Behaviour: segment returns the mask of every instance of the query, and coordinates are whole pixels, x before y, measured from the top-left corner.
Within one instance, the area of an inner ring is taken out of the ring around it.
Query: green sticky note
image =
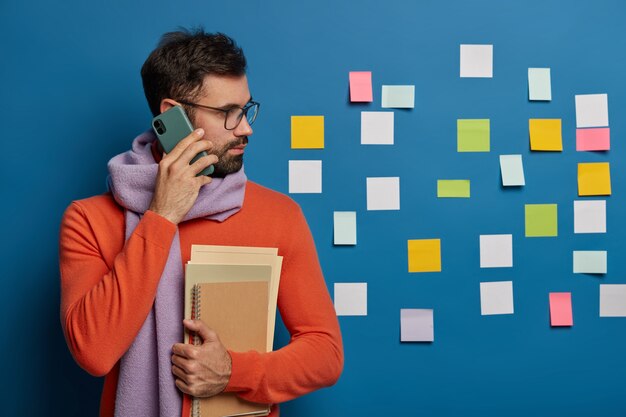
[[[525,237],[554,237],[558,235],[557,204],[525,204]]]
[[[470,198],[470,180],[437,180],[437,197],[442,198]]]
[[[490,152],[490,119],[457,119],[457,152]]]
[[[334,211],[334,245],[356,245],[357,241],[356,228],[356,212],[344,212]]]
[[[607,274],[607,251],[573,251],[573,272],[576,273],[603,274]]]

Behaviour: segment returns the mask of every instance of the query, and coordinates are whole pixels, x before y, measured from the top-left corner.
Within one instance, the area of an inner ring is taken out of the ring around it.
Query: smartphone
[[[193,132],[193,127],[182,106],[175,106],[152,119],[152,126],[162,147],[167,154],[184,138]],[[212,164],[196,175],[211,175],[214,171],[214,166]],[[206,151],[202,151],[191,160],[190,165],[202,157],[208,155]]]

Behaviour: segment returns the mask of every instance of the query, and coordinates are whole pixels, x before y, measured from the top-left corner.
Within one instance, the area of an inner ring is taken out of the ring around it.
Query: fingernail
[[[204,130],[201,128],[199,128],[195,130],[195,134],[199,137],[205,136],[204,135]]]

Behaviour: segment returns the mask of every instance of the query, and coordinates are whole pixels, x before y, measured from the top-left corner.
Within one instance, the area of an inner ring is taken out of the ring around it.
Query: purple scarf
[[[183,303],[184,281],[178,229],[171,245],[167,261],[159,283],[153,307],[131,346],[121,359],[115,406],[115,417],[180,417],[182,408],[182,394],[175,385],[175,378],[171,371],[171,349],[173,344],[183,342]],[[109,176],[108,183],[115,199],[125,210],[125,240],[129,238],[152,201],[158,168],[151,151],[152,142],[157,139],[151,131],[147,131],[134,139],[131,150],[114,157],[108,163]],[[247,179],[243,169],[238,172],[227,176],[223,179],[217,178],[200,190],[198,198],[183,221],[199,218],[204,218],[221,222],[239,211],[242,207]]]

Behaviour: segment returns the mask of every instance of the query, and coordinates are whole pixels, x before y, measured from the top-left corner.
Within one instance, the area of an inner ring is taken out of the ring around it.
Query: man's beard
[[[209,151],[209,153],[214,154],[218,157],[218,162],[214,164],[214,171],[211,177],[223,178],[225,176],[239,171],[243,164],[243,154],[239,155],[231,155],[228,153],[229,149],[248,143],[248,137],[243,137],[235,141],[226,145],[220,149]]]

